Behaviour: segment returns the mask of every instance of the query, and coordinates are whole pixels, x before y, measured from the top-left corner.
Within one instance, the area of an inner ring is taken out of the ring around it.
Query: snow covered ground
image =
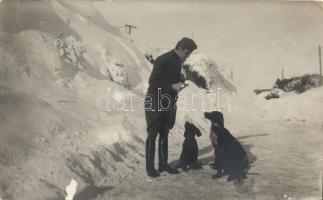
[[[244,80],[248,76],[272,70],[271,66],[284,62],[321,39],[319,32],[322,28],[320,23],[321,15],[312,3],[289,4],[251,3],[213,3],[189,1],[181,2],[166,2],[80,1],[54,0],[50,1],[17,1],[3,0],[0,5],[0,200],[42,199],[65,199],[83,200],[98,199],[305,199],[320,199],[322,174],[323,108],[322,103],[323,97],[322,88],[317,88],[298,95],[290,93],[282,98],[269,101],[253,94],[251,86],[262,84],[262,79]],[[152,65],[143,57],[146,52],[155,56],[174,46],[177,39],[183,36],[182,30],[189,34],[194,26],[193,35],[200,48],[188,61],[195,70],[214,86],[209,90],[201,89],[192,82],[180,94],[179,107],[176,124],[170,134],[170,161],[175,165],[180,155],[185,121],[190,121],[199,127],[203,135],[198,141],[200,149],[200,160],[203,164],[203,169],[172,176],[164,174],[159,178],[151,180],[146,176],[144,166],[144,143],[146,135],[143,107],[143,97]],[[226,126],[240,141],[248,153],[251,164],[247,180],[241,183],[227,183],[226,178],[212,181],[211,176],[216,172],[208,166],[212,159],[212,148],[208,137],[210,123],[203,118],[203,112],[219,109],[224,113]],[[140,25],[132,42],[117,26],[128,22]],[[245,74],[232,83],[226,79],[228,74],[217,64],[230,66]],[[215,20],[220,28],[229,21],[232,25],[222,29],[208,29],[204,21]],[[305,15],[302,21],[304,32],[296,32],[300,28],[293,20],[301,11]],[[276,51],[275,43],[286,47],[285,53]],[[262,76],[265,83],[272,81],[273,75]],[[236,11],[236,15],[223,15],[228,12]],[[219,37],[214,38],[211,30],[215,30]],[[283,35],[272,37],[277,30]],[[281,29],[286,24],[293,30]],[[274,45],[262,52],[270,42]],[[273,19],[268,19],[274,13],[279,14]],[[296,45],[291,40],[303,41]],[[259,16],[258,21],[250,16]],[[200,11],[188,15],[189,11]],[[235,33],[244,26],[240,34]],[[269,22],[264,27],[263,21]],[[250,8],[252,12],[245,14]],[[260,64],[270,62],[264,66]],[[261,11],[266,11],[262,16]]]

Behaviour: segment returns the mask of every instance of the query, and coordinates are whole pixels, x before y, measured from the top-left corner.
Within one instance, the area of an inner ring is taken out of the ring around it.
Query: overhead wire
[[[296,61],[300,59],[311,55],[315,53],[314,51],[316,50],[312,49],[308,51],[307,51],[299,56],[295,57],[287,62],[280,64],[277,65],[273,67],[268,70],[265,71],[258,74],[247,77],[245,78],[252,79],[256,79],[268,74],[269,73],[275,71],[279,69],[283,69],[281,68],[284,67],[284,69],[292,67],[291,66],[290,64],[295,62]]]

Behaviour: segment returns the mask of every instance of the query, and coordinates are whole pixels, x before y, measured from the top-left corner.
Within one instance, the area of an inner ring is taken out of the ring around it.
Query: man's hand
[[[183,89],[189,85],[181,82],[179,82],[175,84],[171,84],[173,85],[171,86],[173,90],[176,90],[174,91],[179,92]]]

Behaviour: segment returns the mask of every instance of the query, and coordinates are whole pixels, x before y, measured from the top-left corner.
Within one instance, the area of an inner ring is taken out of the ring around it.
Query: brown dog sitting
[[[224,121],[222,112],[215,111],[213,112],[204,112],[204,117],[212,121],[210,137],[213,145],[215,149],[215,157],[217,174],[212,177],[217,178],[221,177],[226,174],[230,175],[228,176],[228,182],[236,179],[240,180],[246,177],[246,170],[249,164],[246,152],[245,151],[242,146],[231,134],[224,126]]]
[[[183,143],[181,156],[180,157],[180,162],[178,167],[183,169],[185,171],[189,169],[197,169],[201,168],[201,165],[197,162],[198,158],[198,146],[197,142],[195,138],[195,135],[199,137],[202,135],[199,129],[193,124],[187,121],[186,120],[185,126],[185,130],[184,135],[185,139]]]

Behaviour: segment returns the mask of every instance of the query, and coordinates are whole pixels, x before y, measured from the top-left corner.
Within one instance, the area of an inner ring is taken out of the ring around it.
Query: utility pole
[[[282,81],[284,78],[284,68],[282,68]]]
[[[320,71],[319,69],[320,75],[321,77],[322,75],[322,66],[321,53],[321,47],[319,44],[319,63]]]
[[[20,0],[17,0],[16,3],[16,20],[15,18],[17,28],[19,32],[20,27],[19,18],[19,16],[20,12],[19,14],[20,8]]]
[[[125,23],[126,32],[128,29],[128,34],[131,35],[131,33],[132,29],[136,29],[138,28],[132,25],[126,24]]]
[[[233,69],[230,70],[230,76],[232,82],[233,80]]]
[[[319,65],[320,69],[319,67],[320,79],[320,84],[322,84],[322,67],[321,52],[321,47],[319,44]]]

